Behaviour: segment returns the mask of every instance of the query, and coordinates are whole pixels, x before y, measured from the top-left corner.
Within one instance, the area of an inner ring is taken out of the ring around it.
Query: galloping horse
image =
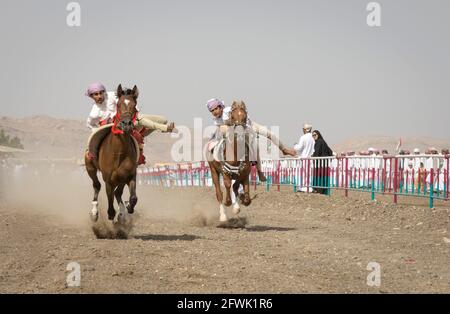
[[[106,192],[108,200],[108,217],[111,221],[115,218],[116,214],[114,207],[114,195],[120,207],[125,206],[122,200],[122,196],[125,185],[128,185],[130,193],[129,203],[126,206],[129,214],[133,213],[138,199],[136,195],[136,176],[138,151],[136,150],[135,141],[132,136],[137,112],[136,107],[138,95],[138,90],[136,86],[132,89],[123,90],[120,84],[117,89],[117,111],[111,131],[106,136],[101,143],[98,150],[98,159],[89,159],[86,152],[85,159],[86,170],[93,182],[94,191],[93,206],[91,213],[91,217],[95,222],[98,218],[98,196],[101,186],[97,176],[97,170],[100,170],[106,186]]]
[[[223,143],[224,147],[223,156],[223,160],[219,161],[214,159],[208,159],[209,166],[211,170],[211,175],[215,188],[217,201],[220,203],[219,207],[220,221],[225,223],[228,219],[225,212],[224,205],[228,206],[232,205],[232,201],[230,191],[232,180],[236,180],[233,186],[233,191],[236,197],[236,201],[233,205],[233,213],[237,215],[240,211],[238,200],[239,198],[244,206],[250,205],[251,201],[249,191],[249,176],[251,169],[251,162],[249,156],[250,146],[249,137],[251,128],[247,125],[247,111],[244,101],[235,101],[233,102],[229,121],[225,121],[227,131]],[[223,196],[220,185],[220,175],[223,175],[226,194],[225,202],[223,204]],[[244,194],[239,197],[239,186],[243,184]],[[226,148],[231,148],[231,154],[226,152]],[[245,152],[243,161],[242,158],[242,151]],[[222,148],[218,145],[217,150]]]

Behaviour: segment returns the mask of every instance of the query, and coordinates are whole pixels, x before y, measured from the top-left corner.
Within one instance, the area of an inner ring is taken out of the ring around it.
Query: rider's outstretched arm
[[[279,140],[279,138],[264,126],[252,121],[252,128],[256,133],[265,137],[271,140],[274,144],[278,146],[281,151],[282,151],[285,149],[285,145]]]

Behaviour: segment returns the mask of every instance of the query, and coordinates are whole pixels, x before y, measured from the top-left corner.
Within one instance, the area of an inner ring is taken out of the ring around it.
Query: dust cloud
[[[183,224],[199,226],[211,226],[218,221],[218,207],[212,190],[207,193],[192,193],[191,188],[185,190],[165,188],[138,184],[137,191],[138,200],[132,220],[123,228],[119,230],[106,218],[107,202],[105,187],[100,173],[98,173],[102,188],[99,195],[100,220],[93,225],[89,215],[93,193],[92,182],[85,170],[84,166],[49,163],[28,163],[22,162],[9,165],[0,169],[0,206],[7,209],[42,216],[51,221],[62,223],[81,228],[93,228],[94,233],[100,238],[127,237],[132,227],[142,217],[152,220],[174,220]],[[130,196],[126,186],[123,196],[125,202]],[[115,200],[114,208],[118,211],[118,206]]]

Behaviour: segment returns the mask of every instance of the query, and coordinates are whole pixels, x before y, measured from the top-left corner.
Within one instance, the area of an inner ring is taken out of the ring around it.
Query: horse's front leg
[[[251,202],[250,193],[250,186],[249,181],[249,177],[247,174],[246,178],[243,183],[244,189],[244,194],[242,200],[242,204],[245,206],[249,206]]]
[[[115,190],[114,194],[117,202],[119,206],[119,212],[117,217],[115,217],[114,222],[115,223],[120,222],[118,221],[123,222],[125,218],[125,206],[122,199],[123,189],[124,191],[125,184],[120,184]]]
[[[240,181],[238,180],[236,180],[232,186],[234,195],[235,195],[233,205],[233,212],[234,214],[238,214],[240,212],[240,208],[238,200],[239,198],[239,193]]]
[[[136,174],[134,174],[133,178],[130,180],[128,184],[130,193],[129,203],[127,206],[128,213],[130,214],[134,213],[134,210],[138,200],[136,192]]]
[[[230,206],[232,203],[230,191],[231,187],[231,183],[232,181],[230,177],[228,176],[224,176],[224,180],[225,190],[226,194],[225,201],[224,205],[226,206]]]
[[[219,214],[220,218],[219,218],[221,222],[226,222],[228,219],[226,215],[225,209],[223,203],[222,205],[223,197],[223,196],[220,185],[220,178],[217,169],[210,163],[211,174],[212,180],[215,186],[216,198],[219,204]]]
[[[92,221],[96,222],[98,219],[98,212],[99,214],[98,205],[98,195],[101,188],[101,184],[98,178],[97,173],[97,169],[91,160],[89,160],[86,156],[85,162],[87,171],[89,176],[92,180],[93,181],[94,195],[92,203],[92,208],[90,214]]]
[[[116,212],[114,208],[114,189],[113,185],[109,182],[107,182],[106,185],[106,190],[108,202],[108,218],[109,220],[113,220],[115,216]]]

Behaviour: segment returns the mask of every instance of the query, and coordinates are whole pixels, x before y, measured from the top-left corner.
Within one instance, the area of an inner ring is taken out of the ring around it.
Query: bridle
[[[111,131],[114,134],[124,134],[124,133],[123,129],[126,128],[126,123],[122,120],[121,115],[119,108],[120,102],[118,102],[116,106],[116,114],[113,119],[113,125]],[[137,116],[137,111],[134,105],[134,111],[133,115],[131,119],[133,125],[133,129],[136,122]],[[125,112],[128,113],[130,112]],[[122,115],[124,114],[123,112]]]

